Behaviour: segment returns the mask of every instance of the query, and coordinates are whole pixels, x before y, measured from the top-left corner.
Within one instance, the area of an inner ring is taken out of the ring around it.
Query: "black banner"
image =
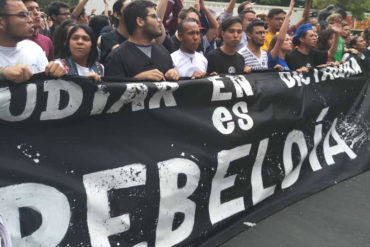
[[[234,235],[293,202],[370,168],[369,157],[370,118],[369,79],[355,59],[351,59],[338,67],[317,68],[305,74],[294,72],[265,72],[231,76],[220,75],[198,80],[171,82],[122,82],[118,80],[97,84],[86,78],[70,77],[55,80],[39,75],[24,84],[0,82],[0,213],[15,246],[91,246],[95,247],[116,246],[216,246]]]

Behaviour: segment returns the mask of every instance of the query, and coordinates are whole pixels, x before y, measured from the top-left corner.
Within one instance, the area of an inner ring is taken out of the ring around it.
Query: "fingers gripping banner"
[[[98,85],[86,78],[71,77],[55,80],[38,75],[25,84],[0,82],[0,213],[14,246],[91,246],[95,247],[116,246],[216,246],[256,222],[291,203],[331,185],[369,169],[369,79],[354,58],[339,66],[315,69],[305,74],[294,72],[271,72],[229,76],[214,76],[198,80],[174,82],[122,82],[116,79]]]

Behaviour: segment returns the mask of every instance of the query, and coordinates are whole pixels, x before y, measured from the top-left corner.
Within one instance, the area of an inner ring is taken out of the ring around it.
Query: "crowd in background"
[[[209,75],[250,73],[259,70],[296,70],[303,73],[316,66],[338,65],[353,56],[363,61],[364,68],[370,71],[370,27],[358,35],[352,36],[349,25],[345,22],[346,12],[342,9],[331,6],[318,12],[318,18],[311,17],[311,0],[306,1],[302,17],[297,23],[290,23],[290,18],[294,10],[295,1],[291,0],[287,12],[280,8],[273,8],[267,13],[256,13],[251,2],[246,1],[238,5],[235,16],[236,0],[230,0],[225,10],[218,15],[206,6],[204,0],[195,0],[194,5],[185,9],[181,0],[160,0],[157,4],[144,0],[117,0],[110,11],[108,0],[104,0],[105,10],[99,16],[94,8],[89,15],[84,8],[89,0],[82,0],[77,6],[71,7],[62,2],[53,2],[45,12],[41,11],[36,0],[0,0],[0,78],[18,82],[27,81],[34,73],[43,72],[53,77],[60,77],[66,74],[88,76],[99,82],[102,76],[116,76],[157,81],[168,80],[178,80],[182,78],[201,78]]]

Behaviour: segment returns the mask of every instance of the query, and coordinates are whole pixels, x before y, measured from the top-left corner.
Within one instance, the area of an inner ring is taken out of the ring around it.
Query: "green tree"
[[[353,1],[347,0],[313,0],[313,7],[317,8],[318,9],[322,9],[329,5],[330,4],[332,4],[336,6],[344,8],[346,11],[350,11],[355,18],[361,20],[364,18],[364,14],[365,12],[370,10],[370,0],[351,0]]]
[[[52,2],[59,1],[63,2],[69,6],[69,7],[73,7],[77,5],[79,1],[80,0],[39,0],[37,1],[42,11],[43,11],[48,14],[48,10],[49,6]]]

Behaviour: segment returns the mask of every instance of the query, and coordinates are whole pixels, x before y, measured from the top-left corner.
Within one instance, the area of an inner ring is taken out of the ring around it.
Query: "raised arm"
[[[156,11],[159,18],[163,21],[165,14],[168,1],[169,0],[159,0],[159,2],[158,2]]]
[[[302,17],[295,25],[294,23],[295,27],[296,28],[297,28],[301,25],[307,23],[308,19],[309,19],[309,15],[312,2],[312,0],[307,0],[305,3],[305,7],[303,12]]]
[[[338,46],[340,33],[342,28],[340,22],[336,22],[336,23],[330,26],[331,29],[334,30],[334,41],[331,47],[329,48],[328,53],[328,57],[333,58],[335,57]]]
[[[77,19],[82,12],[84,8],[88,1],[89,0],[82,0],[74,9],[71,15],[72,15],[72,18]]]
[[[108,17],[109,17],[108,10],[109,12],[109,1],[108,0],[104,0],[105,9],[104,10],[104,15]]]
[[[205,5],[204,0],[199,0],[200,8],[200,9],[205,15],[208,21],[209,27],[206,34],[207,39],[209,43],[216,38],[217,34],[218,26],[217,20],[215,18]]]
[[[291,0],[290,3],[288,12],[285,17],[284,21],[280,29],[280,31],[278,35],[276,43],[274,47],[271,51],[271,57],[274,61],[276,59],[279,54],[279,52],[281,49],[281,47],[285,39],[286,35],[290,20],[290,17],[292,13],[294,7],[295,1],[293,0]]]

